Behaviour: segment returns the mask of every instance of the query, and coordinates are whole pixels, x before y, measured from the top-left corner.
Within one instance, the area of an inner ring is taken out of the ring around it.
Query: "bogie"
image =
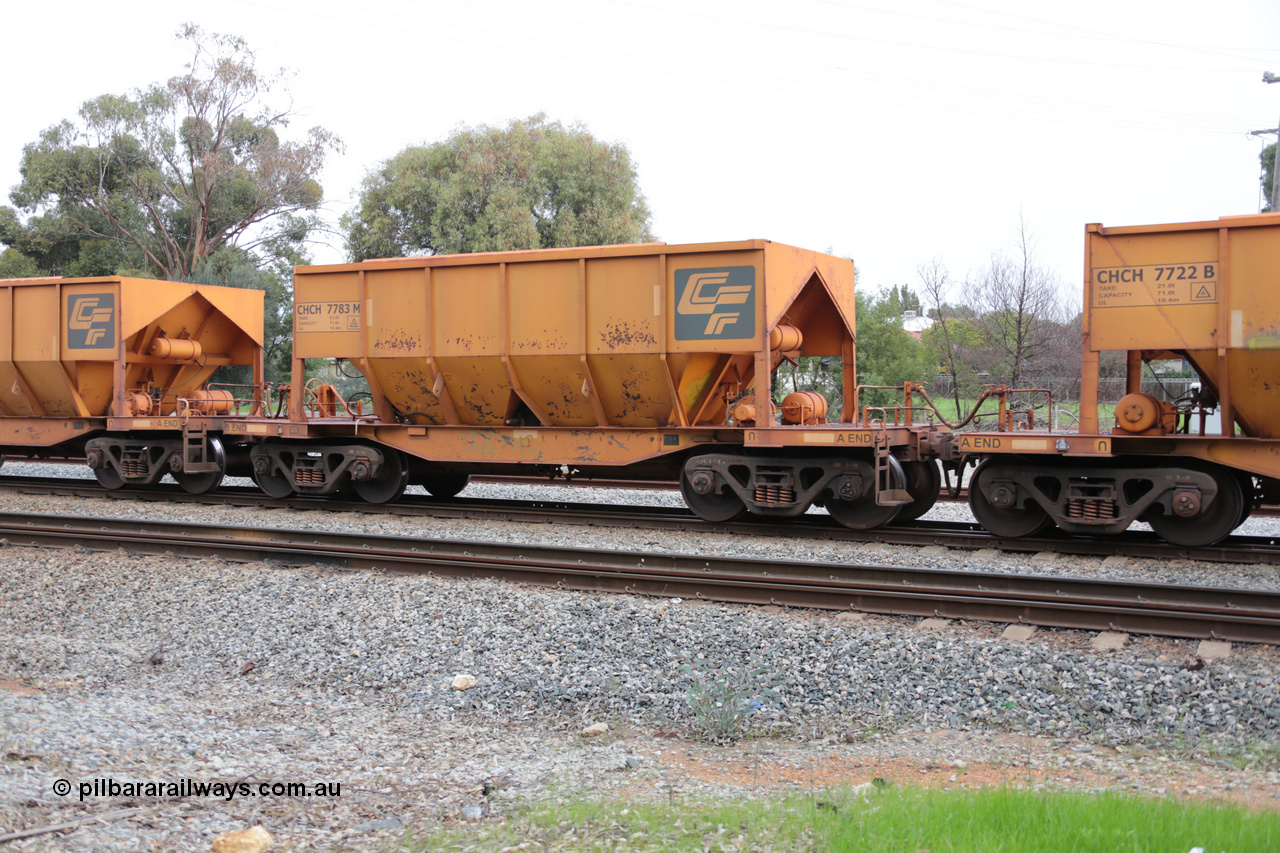
[[[1214,544],[1229,535],[1244,519],[1248,504],[1239,471],[1193,459],[1170,461],[1126,460],[1127,464],[1104,460],[1089,466],[1055,460],[1041,461],[1034,457],[992,456],[979,465],[969,483],[970,505],[977,521],[992,534],[1014,538],[1035,535],[1054,525],[1074,534],[1101,535],[1120,533],[1138,519],[1149,523],[1157,534],[1171,543],[1190,547]]]
[[[86,462],[101,485],[112,491],[131,486],[147,486],[156,484],[168,473],[186,491],[193,494],[204,494],[218,487],[226,471],[226,453],[221,439],[212,435],[134,436],[123,435],[95,438],[86,444]]]
[[[684,464],[680,488],[688,506],[701,518],[717,523],[736,519],[744,513],[767,518],[786,518],[802,515],[813,505],[822,505],[836,522],[854,529],[867,529],[887,525],[908,505],[923,513],[937,500],[940,477],[930,477],[927,469],[916,469],[915,493],[910,495],[903,463],[891,455],[883,457],[883,474],[879,473],[873,459],[850,457],[813,457],[753,456],[740,453],[708,453],[692,457]]]
[[[273,498],[282,499],[291,495],[328,496],[351,490],[370,503],[383,503],[400,499],[408,483],[409,467],[403,453],[390,448],[381,448],[360,444],[341,444],[278,442],[265,442],[254,447],[251,453],[254,480],[265,493]]]

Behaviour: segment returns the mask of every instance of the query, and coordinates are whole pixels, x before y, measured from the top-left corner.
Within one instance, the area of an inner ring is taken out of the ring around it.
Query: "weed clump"
[[[722,665],[710,668],[686,665],[680,669],[692,679],[686,695],[694,720],[694,728],[701,737],[712,742],[725,743],[740,740],[750,734],[752,718],[775,703],[782,676],[771,663],[757,660],[745,668]]]

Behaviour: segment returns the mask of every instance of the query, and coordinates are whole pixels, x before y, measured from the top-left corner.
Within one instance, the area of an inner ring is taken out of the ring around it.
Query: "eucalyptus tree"
[[[407,147],[374,169],[365,179],[357,207],[342,219],[351,259],[642,242],[652,240],[650,208],[639,190],[635,166],[625,145],[598,139],[582,124],[566,126],[539,114],[498,128],[488,126],[462,127],[441,142]]]
[[[45,273],[62,274],[127,271],[169,279],[187,279],[220,250],[235,248],[265,265],[282,254],[299,254],[310,233],[321,224],[317,212],[324,196],[318,179],[328,153],[342,149],[339,138],[319,126],[292,140],[285,133],[295,113],[284,95],[285,72],[263,73],[257,67],[254,53],[241,37],[207,33],[189,23],[177,35],[191,50],[184,70],[166,81],[124,94],[104,94],[84,102],[77,116],[49,127],[23,149],[20,181],[10,197],[27,219],[16,223],[14,211],[0,225],[0,240],[27,257]]]

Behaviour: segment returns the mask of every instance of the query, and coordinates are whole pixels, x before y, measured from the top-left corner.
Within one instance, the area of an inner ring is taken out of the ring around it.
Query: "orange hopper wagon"
[[[86,457],[99,480],[110,488],[155,482],[169,472],[190,492],[214,489],[228,468],[229,444],[239,448],[239,441],[223,438],[236,413],[262,412],[263,295],[256,291],[123,277],[0,280],[0,446],[7,455],[35,457]],[[220,366],[251,366],[254,379],[240,388],[212,387],[209,382]]]
[[[474,472],[668,480],[679,483],[691,508],[706,518],[724,520],[746,511],[764,515],[799,515],[816,502],[850,526],[877,526],[903,513],[924,512],[937,496],[936,428],[910,422],[909,411],[854,424],[855,350],[854,271],[852,261],[772,242],[757,240],[687,245],[646,244],[379,260],[346,265],[301,267],[295,271],[295,363],[290,420],[306,425],[303,443],[274,438],[254,450],[255,477],[274,493],[328,493],[348,482],[368,500],[388,500],[413,480],[437,495],[454,495]],[[829,413],[826,398],[810,389],[775,400],[774,372],[802,356],[822,356],[842,372],[844,411]],[[304,380],[307,359],[342,359],[354,365],[368,381],[373,412],[321,401],[320,392]]]

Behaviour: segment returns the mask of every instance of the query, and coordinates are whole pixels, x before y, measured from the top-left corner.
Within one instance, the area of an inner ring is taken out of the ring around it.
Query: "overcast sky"
[[[438,141],[460,125],[500,124],[541,111],[564,123],[583,122],[597,137],[625,143],[633,155],[658,238],[670,243],[766,238],[855,258],[864,288],[917,282],[916,267],[937,256],[960,282],[1012,245],[1021,215],[1036,239],[1040,261],[1079,292],[1085,223],[1119,225],[1206,219],[1257,212],[1260,139],[1248,133],[1280,124],[1280,85],[1263,85],[1263,71],[1280,72],[1280,4],[1274,0],[1046,2],[1019,0],[790,0],[786,3],[745,0],[422,0],[225,0],[217,4],[64,2],[7,4],[1,15],[7,80],[0,134],[0,188],[16,185],[22,146],[97,94],[126,92],[179,73],[189,56],[173,35],[185,20],[248,39],[263,69],[289,68],[297,131],[319,124],[344,138],[346,152],[332,157],[322,179],[332,220],[353,206],[364,173],[408,145]],[[341,239],[313,249],[318,264],[344,260]]]

